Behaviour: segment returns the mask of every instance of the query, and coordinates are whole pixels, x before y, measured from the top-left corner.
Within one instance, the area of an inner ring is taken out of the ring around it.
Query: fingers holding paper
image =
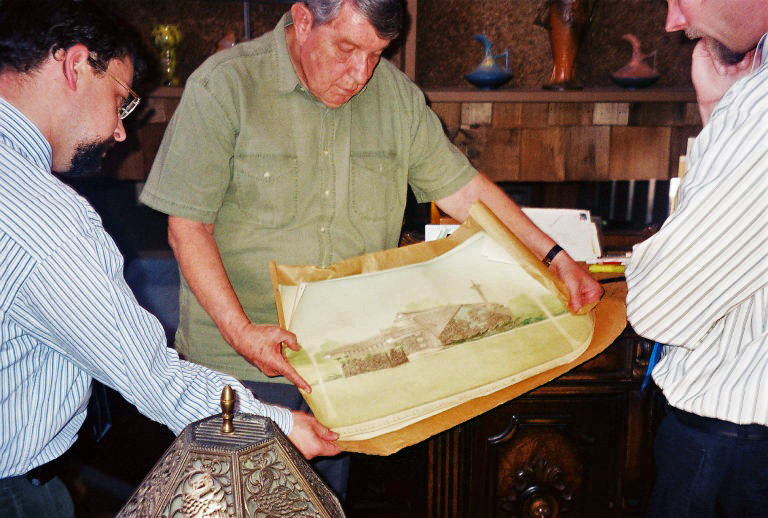
[[[292,430],[288,437],[304,456],[307,459],[311,459],[317,456],[332,456],[338,454],[341,450],[335,445],[334,441],[338,439],[338,434],[332,431],[323,425],[314,417],[303,412],[295,411],[293,413],[294,422]]]
[[[242,345],[236,348],[245,359],[258,368],[266,375],[271,377],[282,375],[302,390],[311,393],[311,386],[304,380],[287,360],[282,352],[284,346],[296,351],[300,349],[295,334],[275,325],[257,325],[250,323],[241,332],[237,341]]]
[[[564,252],[561,252],[555,257],[550,266],[551,270],[562,280],[569,292],[569,311],[576,313],[583,308],[587,308],[591,305],[598,302],[604,293],[604,289],[589,273]]]

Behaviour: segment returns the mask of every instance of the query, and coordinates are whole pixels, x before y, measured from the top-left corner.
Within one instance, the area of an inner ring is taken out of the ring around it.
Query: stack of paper
[[[523,212],[540,228],[564,249],[574,260],[590,262],[601,256],[601,249],[597,229],[591,218],[590,211],[576,209],[522,208]],[[425,240],[429,241],[444,238],[456,229],[458,225],[443,225],[430,224],[425,226]]]
[[[540,228],[561,246],[575,261],[588,261],[601,256],[601,250],[596,225],[592,222],[590,212],[586,210],[572,209],[522,208],[523,212]]]

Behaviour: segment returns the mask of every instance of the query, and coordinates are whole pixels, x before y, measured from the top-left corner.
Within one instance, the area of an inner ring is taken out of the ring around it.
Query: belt
[[[768,440],[768,426],[757,424],[745,424],[741,425],[727,421],[718,419],[699,416],[676,408],[668,405],[668,407],[671,413],[678,421],[685,425],[702,431],[707,433],[724,437],[753,440]]]

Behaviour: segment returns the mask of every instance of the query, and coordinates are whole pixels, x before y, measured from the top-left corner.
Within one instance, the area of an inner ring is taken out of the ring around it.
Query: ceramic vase
[[[484,46],[484,56],[479,66],[464,76],[468,81],[479,88],[488,90],[497,88],[510,80],[512,75],[509,69],[509,52],[508,50],[496,55],[493,54],[490,40],[481,33],[472,37]],[[504,67],[499,66],[496,61],[500,58],[504,58]]]
[[[175,24],[158,24],[153,27],[152,34],[154,43],[160,52],[160,60],[163,77],[163,84],[166,86],[180,86],[180,79],[176,76],[177,60],[176,50],[182,39],[182,34],[180,26]]]
[[[547,89],[560,90],[578,89],[582,87],[575,81],[575,63],[580,44],[592,18],[596,0],[544,0],[535,23],[544,27],[548,30],[553,58],[553,69],[549,81],[543,87]]]

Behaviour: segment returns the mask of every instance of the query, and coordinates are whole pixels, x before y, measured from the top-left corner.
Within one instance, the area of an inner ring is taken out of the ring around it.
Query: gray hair
[[[404,22],[404,9],[402,0],[302,0],[312,13],[315,25],[322,25],[335,19],[338,15],[344,2],[348,2],[368,20],[374,28],[380,38],[391,40],[396,38],[402,30]]]

